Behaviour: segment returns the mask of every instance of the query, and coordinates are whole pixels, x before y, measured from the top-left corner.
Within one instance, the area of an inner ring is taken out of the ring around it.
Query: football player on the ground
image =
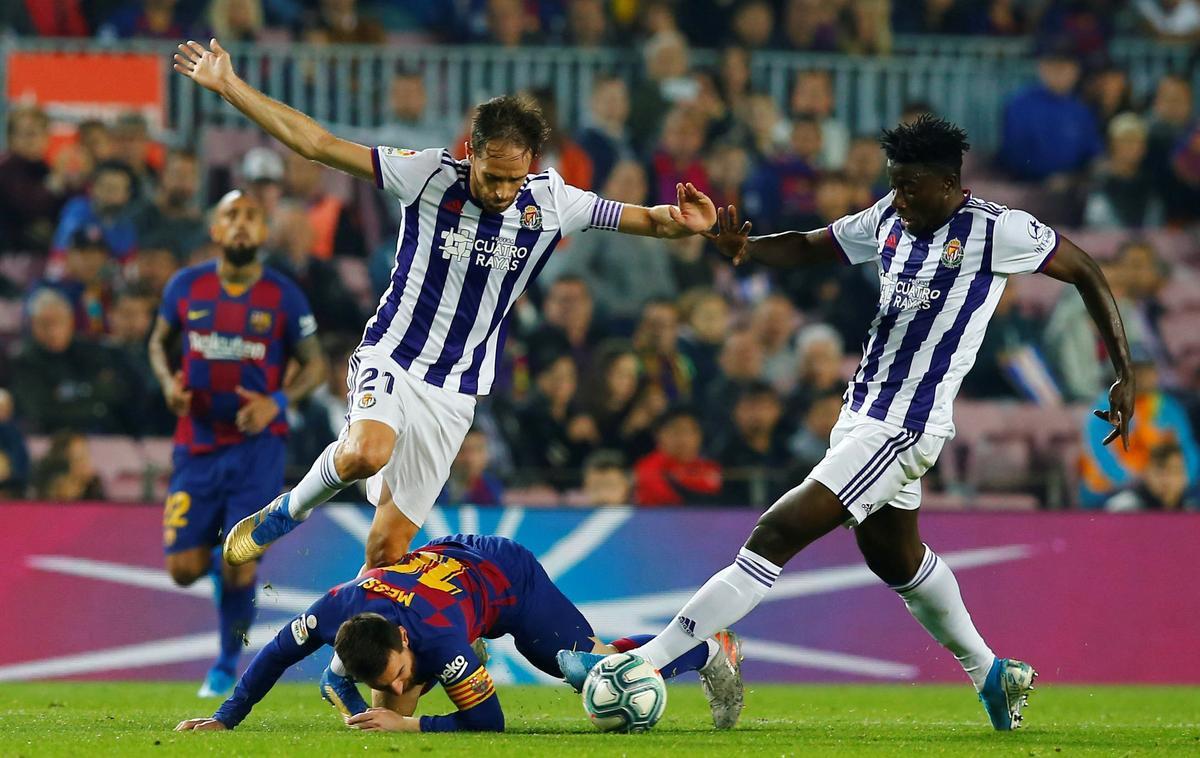
[[[762,600],[786,564],[797,552],[845,522],[851,524],[867,566],[899,595],[913,615],[935,639],[953,653],[971,679],[995,730],[1017,728],[1035,673],[1027,663],[996,656],[975,628],[950,568],[920,538],[917,514],[921,499],[920,480],[954,432],[951,405],[963,378],[973,364],[987,325],[1010,275],[1040,272],[1075,286],[1103,338],[1118,379],[1109,392],[1110,409],[1095,414],[1113,425],[1105,444],[1119,437],[1127,444],[1134,394],[1133,375],[1122,320],[1102,272],[1086,253],[1026,212],[989,203],[961,189],[960,172],[967,134],[945,120],[925,115],[914,123],[883,131],[882,141],[893,191],[869,209],[837,220],[826,229],[749,238],[750,222],[739,227],[735,208],[723,209],[714,241],[736,264],[750,259],[773,266],[871,262],[879,267],[882,293],[861,364],[851,381],[826,456],[799,486],[784,495],[762,516],[732,565],[709,580],[662,633],[638,651],[652,666],[667,662],[699,640],[745,616]]]
[[[555,657],[562,647],[606,654],[634,649],[651,635],[626,637],[609,644],[600,643],[587,620],[557,588],[532,553],[514,541],[496,536],[457,535],[432,541],[391,566],[373,569],[353,580],[332,589],[283,629],[254,659],[232,694],[211,718],[189,719],[178,724],[177,731],[236,728],[286,669],[327,644],[333,645],[351,675],[376,690],[376,708],[367,709],[355,689],[350,703],[333,692],[331,699],[355,729],[401,731],[502,731],[505,719],[490,676],[470,646],[476,639],[513,635],[516,649],[538,669],[554,677],[563,676]],[[729,632],[719,632],[690,646],[681,656],[662,667],[664,678],[692,670],[699,671],[717,728],[733,727],[741,710],[740,642]],[[450,715],[414,717],[419,697],[439,682],[458,710]]]

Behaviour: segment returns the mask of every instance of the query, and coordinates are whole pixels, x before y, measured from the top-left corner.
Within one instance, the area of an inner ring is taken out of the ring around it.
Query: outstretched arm
[[[1117,377],[1109,392],[1109,410],[1094,410],[1095,415],[1111,424],[1113,428],[1103,441],[1106,446],[1119,436],[1127,450],[1129,426],[1133,413],[1135,389],[1128,344],[1120,314],[1106,279],[1096,262],[1077,246],[1060,235],[1058,249],[1042,271],[1050,277],[1075,285],[1103,339]]]
[[[677,185],[677,205],[661,205],[650,207],[626,205],[622,208],[618,231],[634,235],[664,238],[678,238],[704,232],[710,229],[717,220],[716,210],[711,200],[691,183]]]
[[[218,94],[268,133],[300,155],[360,178],[374,179],[371,151],[368,147],[336,137],[310,117],[266,95],[248,84],[234,73],[229,54],[214,37],[210,42],[210,50],[194,40],[180,45],[174,57],[174,70],[192,79],[202,86]]]
[[[831,233],[826,229],[805,232],[791,231],[755,237],[749,236],[751,222],[747,221],[739,225],[739,219],[736,207],[731,205],[726,208],[718,209],[717,231],[704,232],[704,236],[713,241],[721,253],[732,260],[735,265],[741,265],[750,260],[775,267],[790,267],[830,263],[839,259]]]

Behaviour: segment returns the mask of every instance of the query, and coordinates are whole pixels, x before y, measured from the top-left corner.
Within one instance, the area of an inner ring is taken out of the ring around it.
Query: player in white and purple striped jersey
[[[1040,272],[1075,285],[1104,339],[1119,379],[1110,392],[1110,409],[1096,413],[1114,425],[1106,444],[1119,436],[1126,442],[1134,395],[1127,342],[1117,308],[1100,269],[1083,251],[1029,214],[980,200],[962,189],[960,175],[967,134],[944,120],[927,116],[885,132],[881,138],[893,191],[873,206],[816,231],[749,237],[750,223],[739,226],[735,208],[719,211],[719,232],[709,235],[736,264],[750,259],[776,267],[842,261],[848,264],[872,263],[878,267],[883,288],[860,366],[847,389],[842,415],[832,433],[830,450],[803,483],[781,497],[761,518],[734,562],[703,586],[665,630],[637,653],[658,666],[743,617],[764,597],[788,561],[803,548],[845,522],[851,524],[868,567],[899,594],[914,617],[958,659],[973,682],[995,729],[1015,729],[1035,673],[1027,663],[995,656],[972,623],[950,568],[921,540],[917,522],[921,476],[933,465],[944,443],[954,432],[950,410],[961,380],[973,364],[990,317],[1009,275]]]

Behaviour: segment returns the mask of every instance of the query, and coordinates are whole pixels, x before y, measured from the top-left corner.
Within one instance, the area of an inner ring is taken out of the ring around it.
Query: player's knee
[[[394,444],[394,436],[390,437],[382,434],[362,434],[349,436],[338,449],[335,461],[339,476],[346,481],[368,478],[384,467],[390,458]]]
[[[207,573],[206,568],[188,564],[180,563],[168,563],[167,568],[168,573],[176,585],[183,587],[190,586]]]
[[[381,535],[369,535],[366,546],[365,557],[366,568],[370,569],[393,565],[409,551],[412,534],[383,534]]]

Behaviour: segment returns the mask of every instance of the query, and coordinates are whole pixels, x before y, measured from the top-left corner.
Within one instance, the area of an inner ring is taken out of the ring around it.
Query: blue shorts
[[[184,447],[176,447],[173,458],[174,466],[164,510],[164,552],[170,554],[199,547],[210,548],[220,544],[222,536],[241,519],[254,513],[275,498],[283,490],[286,445],[283,437],[265,432],[238,444],[201,455],[190,455]]]
[[[515,604],[501,611],[499,618],[484,636],[492,639],[511,634],[518,652],[538,669],[552,676],[562,678],[556,659],[557,652],[564,649],[592,651],[594,629],[578,609],[553,582],[532,552],[515,541],[503,537],[459,534],[433,540],[429,544],[448,542],[464,545],[496,565],[508,579],[517,598]]]

